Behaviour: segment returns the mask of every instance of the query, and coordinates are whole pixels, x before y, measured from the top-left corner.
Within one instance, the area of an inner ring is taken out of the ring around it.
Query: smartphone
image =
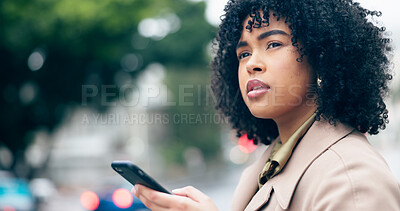
[[[133,162],[127,161],[113,161],[111,165],[111,166],[114,170],[128,181],[133,185],[138,184],[143,185],[154,190],[169,194],[172,194],[168,191],[152,178],[137,166],[132,163]]]

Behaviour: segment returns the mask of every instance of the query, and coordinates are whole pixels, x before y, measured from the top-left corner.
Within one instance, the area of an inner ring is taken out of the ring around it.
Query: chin
[[[272,119],[272,115],[265,111],[265,109],[259,108],[249,108],[250,111],[253,116],[261,119]]]

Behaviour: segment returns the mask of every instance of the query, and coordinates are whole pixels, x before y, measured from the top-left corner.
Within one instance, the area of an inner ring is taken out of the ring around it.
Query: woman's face
[[[297,115],[291,115],[300,112],[305,112],[315,106],[313,95],[308,92],[310,85],[315,78],[306,57],[303,58],[303,62],[297,62],[296,59],[300,57],[296,47],[293,46],[291,40],[291,31],[286,23],[281,20],[277,21],[275,17],[270,14],[269,25],[258,28],[253,28],[251,32],[245,29],[249,19],[249,17],[244,21],[242,34],[237,46],[237,55],[239,62],[238,74],[240,90],[243,98],[250,111],[255,117],[273,119],[276,121],[282,118],[289,118]]]

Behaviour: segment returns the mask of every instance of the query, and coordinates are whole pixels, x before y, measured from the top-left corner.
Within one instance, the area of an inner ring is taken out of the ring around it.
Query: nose
[[[263,60],[261,55],[257,55],[256,53],[253,53],[251,57],[248,61],[246,65],[246,70],[247,68],[248,73],[252,74],[256,72],[264,72],[266,70],[266,66]]]

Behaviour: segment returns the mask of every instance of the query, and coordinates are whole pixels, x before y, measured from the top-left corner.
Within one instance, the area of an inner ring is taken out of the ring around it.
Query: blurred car
[[[31,180],[30,179],[29,186],[31,191],[37,201],[39,208],[37,209],[40,209],[41,205],[43,206],[47,203],[52,200],[52,198],[58,195],[57,189],[56,188],[54,184],[50,179],[46,178],[35,178]]]
[[[144,211],[150,210],[135,196],[130,192],[132,186],[124,185],[106,184],[101,186],[100,190],[94,191],[88,190],[81,193],[80,201],[83,207],[88,210],[93,211]]]
[[[29,183],[25,180],[16,178],[10,173],[6,171],[0,171],[0,211],[32,211],[36,210],[36,200],[31,191],[29,187]]]

